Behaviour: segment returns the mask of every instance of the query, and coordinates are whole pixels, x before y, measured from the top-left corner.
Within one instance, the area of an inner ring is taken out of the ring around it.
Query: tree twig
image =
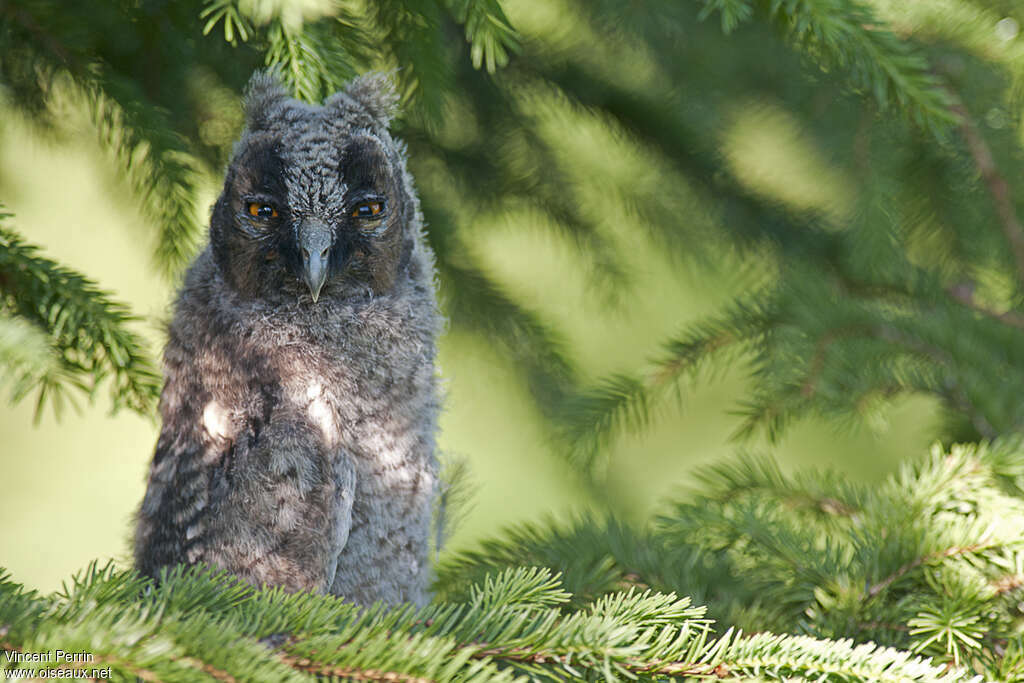
[[[707,678],[712,676],[723,678],[730,676],[728,668],[722,664],[714,666],[696,662],[651,661],[644,661],[636,659],[628,659],[622,663],[630,672],[665,674],[676,676],[696,676]],[[551,663],[564,665],[571,662],[571,658],[566,654],[537,652],[521,647],[504,648],[500,647],[489,647],[473,653],[474,658],[488,657],[537,664]]]
[[[946,288],[946,292],[955,300],[967,307],[981,314],[1011,326],[1024,329],[1024,314],[1012,311],[1008,311],[1001,313],[990,309],[978,303],[974,297],[973,292],[973,283],[965,283],[952,286]]]
[[[1024,228],[1016,214],[1010,192],[1010,187],[996,165],[990,148],[963,104],[957,98],[950,108],[961,120],[960,128],[975,164],[992,197],[1003,233],[1012,251],[1016,265],[1018,280],[1024,285]]]
[[[296,669],[319,676],[326,676],[335,677],[358,681],[381,681],[389,683],[432,683],[432,679],[396,672],[352,667],[334,666],[317,662],[307,658],[296,657],[289,655],[281,655],[280,660]]]
[[[952,557],[972,553],[984,547],[981,543],[965,546],[956,546],[940,551],[919,557],[904,565],[891,574],[869,588],[867,594],[869,598],[875,597],[907,573],[931,561],[948,557]]]

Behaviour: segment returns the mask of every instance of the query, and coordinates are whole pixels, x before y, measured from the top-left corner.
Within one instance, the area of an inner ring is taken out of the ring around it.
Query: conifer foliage
[[[16,233],[0,223],[0,291],[5,294],[0,312],[0,370],[12,383],[13,400],[17,400],[32,390],[38,390],[37,413],[47,399],[59,410],[69,387],[76,387],[91,395],[109,377],[111,398],[115,406],[123,404],[144,414],[153,409],[160,383],[141,340],[123,324],[133,318],[125,307],[112,301],[88,279],[38,254],[35,248],[24,243]],[[0,213],[0,222],[9,219],[11,214]]]
[[[93,654],[97,668],[111,667],[117,680],[297,680],[326,676],[355,680],[650,680],[683,679],[918,681],[1024,680],[1024,645],[1019,627],[1024,617],[1024,447],[1019,440],[933,451],[928,458],[906,464],[880,487],[857,486],[818,472],[784,476],[771,460],[747,458],[706,471],[698,492],[670,508],[647,530],[611,520],[582,518],[565,528],[554,524],[519,528],[441,564],[435,602],[427,608],[360,609],[337,598],[254,589],[223,574],[198,568],[171,571],[157,586],[132,572],[92,566],[56,594],[40,597],[0,575],[0,645],[7,653],[81,651]],[[59,662],[19,663],[11,653],[6,668],[59,668]],[[679,595],[700,595],[708,609]]]
[[[451,327],[488,338],[517,365],[550,424],[552,437],[577,470],[597,480],[618,431],[647,428],[658,405],[707,367],[732,361],[750,369],[752,384],[740,437],[763,431],[773,438],[801,416],[872,418],[900,394],[928,394],[947,412],[940,436],[966,442],[908,462],[881,486],[860,486],[820,471],[786,475],[770,457],[744,457],[704,471],[700,486],[644,525],[604,515],[516,527],[439,564],[433,604],[423,609],[359,609],[334,598],[254,589],[202,568],[171,572],[158,585],[129,571],[93,565],[55,595],[39,596],[0,571],[0,668],[70,670],[58,662],[31,662],[31,652],[85,651],[117,680],[651,680],[686,679],[894,681],[1024,680],[1024,400],[1024,152],[1020,120],[1024,75],[1021,7],[999,0],[890,3],[883,0],[567,1],[558,5],[574,26],[535,25],[517,32],[498,0],[256,1],[61,3],[51,0],[0,0],[0,89],[4,108],[58,138],[68,106],[87,112],[98,141],[127,181],[152,227],[154,262],[164,277],[177,277],[202,238],[196,193],[226,160],[241,123],[238,95],[254,69],[274,68],[296,96],[315,102],[366,68],[391,70],[404,100],[398,135],[408,142]],[[620,300],[632,281],[615,240],[585,200],[581,185],[604,182],[627,218],[679,262],[710,261],[721,251],[741,266],[737,294],[722,309],[665,341],[661,355],[587,386],[556,324],[504,286],[465,246],[476,217],[526,208],[575,247],[589,269],[595,296]],[[113,404],[151,415],[160,381],[126,310],[91,280],[43,256],[16,231],[16,217],[0,213],[0,374],[16,402],[34,393],[38,408],[108,386]],[[740,103],[783,111],[826,156],[844,186],[832,202],[767,193],[720,146]],[[628,144],[651,174],[617,182],[568,161],[564,138],[545,132],[541,97],[557,99]]]
[[[671,594],[632,591],[610,594],[579,611],[559,609],[569,596],[548,571],[522,568],[503,572],[472,588],[465,602],[439,603],[419,611],[408,608],[363,610],[335,598],[254,590],[221,574],[190,571],[169,576],[156,588],[134,574],[91,567],[64,592],[44,598],[24,591],[0,575],[0,645],[10,654],[4,668],[37,671],[81,668],[28,661],[19,654],[60,650],[90,654],[89,666],[111,671],[111,680],[233,680],[300,681],[326,677],[354,680],[404,681],[633,679],[702,678],[757,680],[827,679],[894,681],[965,681],[959,673],[893,649],[797,636],[745,635],[733,629],[714,637],[704,609]]]
[[[746,418],[737,435],[740,439],[761,433],[775,440],[793,421],[809,415],[843,419],[879,420],[895,397],[926,394],[935,397],[947,413],[941,437],[974,440],[1019,432],[1024,426],[1024,404],[1016,397],[1024,375],[1024,224],[1021,220],[1024,170],[1020,114],[1024,65],[1019,46],[1020,8],[1000,3],[903,4],[844,2],[707,2],[700,15],[716,16],[747,53],[741,67],[724,59],[716,68],[719,80],[742,80],[754,105],[761,96],[792,118],[842,175],[841,206],[795,197],[770,196],[755,182],[738,182],[737,170],[708,148],[699,133],[715,115],[727,118],[729,110],[709,96],[700,103],[678,102],[674,112],[648,93],[629,92],[620,85],[559,75],[559,84],[586,104],[604,108],[640,140],[661,148],[693,187],[704,192],[732,244],[749,251],[747,278],[732,302],[704,320],[682,325],[653,358],[637,361],[639,372],[611,375],[561,401],[560,432],[571,460],[590,472],[608,456],[607,446],[618,432],[647,428],[657,407],[707,367],[738,360],[749,368],[753,390],[739,408]],[[753,22],[759,18],[775,26],[818,68],[845,73],[842,82],[829,78],[796,84],[782,81],[791,69],[776,67],[785,58]],[[681,92],[720,92],[707,78],[664,62]],[[658,36],[652,23],[665,17],[633,16],[623,29],[633,36]],[[688,33],[694,48],[676,48],[676,60],[699,59],[701,31]],[[675,142],[662,145],[657,131],[671,130]],[[896,37],[899,24],[918,32]],[[891,116],[895,105],[909,120]],[[676,224],[676,238],[689,230]]]
[[[1020,625],[1024,622],[1024,450],[1019,438],[980,446],[957,446],[946,452],[937,445],[926,459],[911,459],[881,486],[854,485],[833,474],[807,471],[786,477],[771,458],[744,457],[703,471],[699,488],[686,499],[670,505],[649,528],[638,528],[614,519],[581,518],[569,525],[528,525],[511,530],[476,550],[450,559],[440,568],[439,585],[445,599],[464,599],[462,585],[513,566],[528,564],[562,570],[563,584],[579,605],[626,588],[678,592],[705,603],[720,626],[755,632],[797,632],[818,638],[878,643],[926,655],[950,668],[976,672],[988,680],[1024,680]]]

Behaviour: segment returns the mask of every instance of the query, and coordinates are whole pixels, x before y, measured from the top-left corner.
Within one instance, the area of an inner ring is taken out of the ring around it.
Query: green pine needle
[[[112,301],[87,278],[38,254],[38,248],[25,243],[12,229],[0,226],[0,311],[5,339],[12,342],[22,339],[29,344],[18,351],[0,351],[8,377],[14,376],[13,399],[20,399],[33,389],[38,390],[37,418],[47,401],[59,410],[67,387],[76,387],[91,398],[104,382],[108,381],[113,408],[126,407],[144,415],[151,415],[161,383],[142,339],[126,326],[135,319],[123,305]],[[9,214],[1,214],[0,220],[10,218]]]

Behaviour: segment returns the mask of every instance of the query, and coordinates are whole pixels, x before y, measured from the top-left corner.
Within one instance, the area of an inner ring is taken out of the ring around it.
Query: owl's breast
[[[362,324],[358,318],[350,318],[317,329],[317,339],[308,341],[297,335],[276,345],[272,353],[273,368],[281,387],[281,399],[298,407],[329,449],[341,447],[352,454],[386,460],[394,453],[421,450],[416,442],[422,434],[433,433],[439,401],[435,373],[433,340],[412,327],[389,326],[382,330],[379,326]]]
[[[353,455],[370,456],[386,462],[391,454],[416,450],[416,442],[421,433],[430,432],[436,417],[438,402],[433,364],[429,358],[395,367],[378,360],[357,358],[336,358],[330,363],[312,363],[298,372],[296,364],[289,364],[292,372],[281,375],[282,399],[296,406],[319,435],[328,449],[342,448]]]

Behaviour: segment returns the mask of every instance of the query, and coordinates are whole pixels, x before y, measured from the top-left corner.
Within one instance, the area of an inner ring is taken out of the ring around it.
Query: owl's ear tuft
[[[288,94],[275,72],[271,70],[255,72],[247,86],[245,96],[245,115],[247,126],[250,131],[265,128],[268,124],[268,118],[278,103],[288,99]]]
[[[369,119],[368,124],[386,129],[397,111],[399,98],[391,77],[385,73],[376,72],[362,75],[352,80],[343,91],[329,97],[324,104],[330,108],[336,107],[350,110],[360,118],[364,117]]]

